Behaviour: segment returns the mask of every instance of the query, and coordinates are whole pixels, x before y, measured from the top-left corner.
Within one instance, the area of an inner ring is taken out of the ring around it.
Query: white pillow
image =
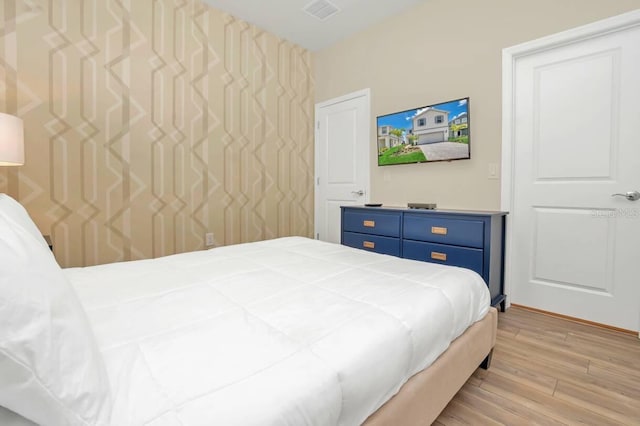
[[[103,360],[98,350],[84,311],[48,247],[35,238],[32,231],[26,230],[7,217],[7,210],[0,214],[0,405],[36,423],[44,425],[108,425],[111,408],[110,391]]]
[[[36,239],[40,243],[48,247],[48,245],[44,239],[40,231],[35,224],[24,207],[18,202],[8,195],[0,192],[0,214],[12,222],[17,226],[20,226]]]

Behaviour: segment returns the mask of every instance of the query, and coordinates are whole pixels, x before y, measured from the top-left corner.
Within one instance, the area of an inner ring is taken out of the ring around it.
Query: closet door
[[[509,260],[510,302],[524,305],[630,330],[639,330],[640,323],[640,200],[640,165],[640,24],[637,12],[630,26],[611,19],[543,40],[506,50],[512,59],[512,99],[504,99],[513,106],[510,123],[511,171]],[[585,36],[575,37],[581,30]]]

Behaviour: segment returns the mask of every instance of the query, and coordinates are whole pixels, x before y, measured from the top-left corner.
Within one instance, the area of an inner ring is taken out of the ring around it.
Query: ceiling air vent
[[[303,10],[308,14],[318,19],[323,21],[338,12],[339,10],[336,6],[329,2],[325,0],[317,0],[308,4]]]

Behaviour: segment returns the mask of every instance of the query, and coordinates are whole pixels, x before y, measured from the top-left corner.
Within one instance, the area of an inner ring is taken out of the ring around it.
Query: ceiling
[[[324,20],[311,16],[303,10],[307,6],[315,0],[202,0],[216,8],[248,22],[312,51],[317,51],[389,17],[405,10],[411,6],[427,0],[327,0],[340,10],[336,13]]]

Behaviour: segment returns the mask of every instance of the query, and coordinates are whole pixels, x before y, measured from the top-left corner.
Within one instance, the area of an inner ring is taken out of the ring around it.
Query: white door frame
[[[515,151],[512,144],[515,139],[514,92],[514,73],[516,62],[519,58],[535,53],[553,49],[557,47],[581,41],[600,35],[633,27],[640,26],[640,9],[555,34],[504,49],[502,53],[502,152],[501,211],[514,211],[514,177]],[[512,280],[511,252],[510,248],[514,246],[509,228],[513,227],[514,218],[510,216],[507,221],[507,232],[505,254],[505,294],[511,294]],[[507,308],[510,304],[510,299],[507,297]]]
[[[365,202],[368,202],[370,195],[370,181],[371,177],[370,170],[371,165],[370,156],[371,148],[370,144],[371,118],[371,90],[368,88],[357,91],[315,104],[314,117],[314,238],[317,238],[318,232],[318,217],[319,195],[318,191],[320,166],[319,161],[320,145],[319,130],[317,118],[319,115],[319,110],[324,107],[361,97],[364,97],[366,101],[365,114],[368,120],[366,127],[365,136],[369,142],[368,147],[365,153],[361,153],[366,159],[366,167],[364,171],[366,175],[365,184]]]

